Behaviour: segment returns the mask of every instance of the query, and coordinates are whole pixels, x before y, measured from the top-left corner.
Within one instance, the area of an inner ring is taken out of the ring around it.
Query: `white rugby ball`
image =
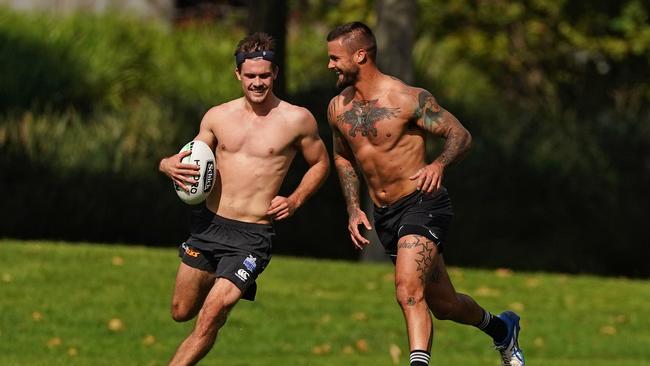
[[[194,183],[185,183],[188,187],[190,191],[186,191],[175,183],[174,186],[177,194],[182,201],[190,205],[195,205],[205,201],[213,187],[215,179],[215,157],[211,148],[205,143],[198,140],[193,140],[184,145],[180,152],[191,151],[191,153],[183,158],[180,163],[200,165],[199,175],[190,177]]]

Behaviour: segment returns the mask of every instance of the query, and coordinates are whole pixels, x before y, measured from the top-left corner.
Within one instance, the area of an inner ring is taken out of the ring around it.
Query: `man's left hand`
[[[417,180],[417,188],[421,191],[427,193],[431,193],[441,188],[444,171],[444,167],[441,163],[434,162],[418,170],[415,174],[408,178],[412,180]]]
[[[289,198],[281,196],[276,196],[271,202],[271,204],[267,211],[267,215],[268,215],[274,220],[280,220],[285,219],[293,215],[297,207],[295,202]]]

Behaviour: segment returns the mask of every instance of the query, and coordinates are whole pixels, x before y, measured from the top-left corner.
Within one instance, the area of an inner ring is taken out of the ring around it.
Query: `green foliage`
[[[455,113],[473,134],[475,143],[472,155],[450,177],[448,184],[459,193],[455,206],[474,227],[475,233],[461,233],[462,248],[469,250],[475,243],[487,241],[494,251],[517,253],[500,260],[515,261],[529,250],[540,250],[540,261],[554,262],[560,267],[584,270],[588,268],[624,268],[632,273],[643,270],[641,262],[622,264],[631,252],[649,253],[647,248],[633,244],[647,235],[643,222],[643,203],[649,198],[641,186],[650,184],[650,133],[650,46],[647,2],[633,0],[614,2],[602,1],[588,2],[540,0],[525,2],[489,2],[421,0],[418,26],[420,35],[413,53],[420,84],[431,90],[441,103]],[[582,253],[614,247],[600,264],[577,260]],[[561,250],[569,259],[556,258]],[[482,201],[484,209],[475,206]]]
[[[511,2],[498,2],[476,3],[459,0],[448,2],[431,0],[420,2],[420,35],[414,56],[424,82],[435,82],[453,102],[458,101],[471,110],[483,109],[486,105],[475,103],[465,103],[464,97],[453,91],[448,96],[446,88],[460,85],[465,79],[458,80],[445,72],[458,62],[479,77],[480,96],[485,97],[494,94],[500,98],[499,105],[509,104],[509,109],[521,109],[529,112],[554,114],[556,110],[573,111],[592,119],[608,107],[617,113],[642,113],[641,103],[636,103],[633,111],[617,102],[616,98],[627,99],[639,94],[648,99],[647,92],[637,92],[639,88],[647,90],[647,79],[627,78],[626,72],[641,62],[647,63],[650,49],[650,25],[647,20],[647,6],[635,0],[617,3],[538,1],[529,3]],[[611,94],[583,88],[590,81],[610,87]],[[580,100],[563,98],[580,94]],[[616,91],[623,94],[617,97],[612,94]],[[473,93],[473,85],[466,92]],[[485,86],[485,77],[490,85]]]
[[[289,31],[287,43],[290,45],[287,50],[287,90],[294,95],[304,91],[321,87],[328,87],[334,84],[335,80],[331,71],[327,69],[327,63],[328,59],[326,43],[321,27],[313,24],[295,24]]]
[[[175,324],[168,313],[178,259],[175,249],[152,249],[133,247],[17,241],[0,241],[0,292],[0,364],[5,365],[163,365],[191,329],[192,323]],[[214,348],[200,364],[206,365],[281,365],[322,366],[407,364],[408,347],[403,318],[394,299],[393,266],[275,257],[260,278],[256,302],[238,302],[221,332]],[[572,276],[502,270],[492,271],[450,268],[450,275],[458,290],[472,295],[481,305],[496,313],[507,308],[516,310],[522,317],[520,341],[529,362],[546,365],[577,366],[650,366],[647,329],[650,325],[650,311],[646,300],[650,294],[650,282],[582,276]],[[436,365],[498,365],[498,355],[492,348],[490,339],[475,328],[446,321],[434,321],[435,334],[432,352]],[[391,348],[399,350],[393,362]]]
[[[33,164],[46,164],[63,174],[71,172],[107,172],[131,175],[149,174],[155,161],[195,134],[200,117],[210,106],[238,96],[241,92],[233,74],[222,70],[233,70],[232,54],[236,40],[242,33],[215,27],[200,26],[180,31],[172,30],[160,23],[142,21],[113,14],[98,16],[83,14],[61,17],[44,14],[18,14],[0,7],[0,69],[11,70],[0,75],[0,111],[0,151],[17,155],[24,154]]]
[[[62,109],[74,108],[81,111],[114,110],[128,108],[133,100],[145,96],[160,103],[169,104],[175,109],[199,113],[212,104],[239,95],[238,86],[233,80],[232,74],[222,72],[225,68],[232,69],[232,53],[240,32],[205,26],[186,31],[174,31],[162,24],[137,20],[118,15],[95,15],[81,14],[64,17],[42,14],[19,14],[0,8],[0,67],[13,72],[2,74],[2,85],[9,86],[0,90],[0,108],[19,111],[34,107]]]
[[[307,24],[322,23],[332,26],[354,21],[362,21],[374,26],[376,21],[372,6],[374,2],[366,0],[290,0],[290,6],[293,11],[300,13],[301,23]]]
[[[31,164],[45,166],[64,175],[82,171],[97,174],[120,174],[126,178],[148,175],[159,157],[164,155],[180,134],[180,125],[171,119],[169,111],[154,104],[149,100],[142,98],[136,105],[134,100],[130,108],[110,113],[101,113],[83,117],[73,111],[36,115],[28,112],[16,119],[8,118],[0,123],[0,146],[4,146],[6,153],[17,155],[24,154]]]

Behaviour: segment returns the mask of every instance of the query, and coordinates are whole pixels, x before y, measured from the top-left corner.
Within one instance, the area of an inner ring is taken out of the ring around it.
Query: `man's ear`
[[[234,71],[235,71],[236,78],[240,81],[241,81],[241,76],[239,67],[236,67]]]
[[[364,49],[360,49],[356,51],[353,58],[356,63],[361,64],[366,62],[368,55],[367,56],[367,51]]]

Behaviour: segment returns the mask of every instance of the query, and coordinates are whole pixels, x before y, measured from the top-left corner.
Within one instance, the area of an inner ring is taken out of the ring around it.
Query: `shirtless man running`
[[[256,290],[256,279],[271,260],[272,221],[288,218],[311,196],[324,181],[329,171],[328,154],[318,134],[316,121],[309,111],[281,100],[272,93],[272,86],[279,69],[273,62],[273,40],[265,33],[255,33],[242,40],[236,50],[236,77],[240,81],[244,93],[243,97],[211,108],[202,119],[199,132],[195,139],[205,142],[215,151],[219,180],[203,205],[193,210],[190,237],[180,248],[181,261],[177,274],[171,309],[173,319],[180,322],[189,320],[198,315],[193,332],[180,344],[169,365],[193,365],[205,356],[214,344],[218,331],[224,324],[228,314],[240,298],[254,301]],[[190,152],[184,152],[160,160],[159,169],[185,190],[192,181],[189,176],[197,175],[198,166],[179,163]],[[287,197],[276,196],[297,150],[301,153],[310,167],[293,193]]]
[[[475,326],[491,336],[505,366],[524,366],[523,354],[518,345],[519,317],[514,313],[508,311],[496,316],[483,309],[470,296],[456,292],[449,278],[442,255],[446,235],[453,213],[447,190],[441,185],[445,167],[460,159],[471,145],[471,135],[452,114],[441,107],[427,90],[407,85],[398,79],[382,73],[375,64],[376,42],[371,30],[363,23],[355,22],[336,27],[328,36],[329,68],[338,74],[337,84],[343,91],[331,100],[328,110],[328,119],[333,131],[334,147],[334,160],[346,201],[349,218],[349,232],[353,243],[359,250],[370,242],[359,233],[359,224],[371,229],[368,219],[359,206],[359,179],[355,169],[357,165],[369,187],[369,193],[375,205],[374,218],[378,237],[395,264],[395,280],[396,296],[405,318],[410,348],[410,366],[425,366],[429,364],[433,330],[430,310],[437,319],[447,319],[463,324]],[[441,153],[430,165],[425,162],[425,142],[427,133],[446,139]]]

